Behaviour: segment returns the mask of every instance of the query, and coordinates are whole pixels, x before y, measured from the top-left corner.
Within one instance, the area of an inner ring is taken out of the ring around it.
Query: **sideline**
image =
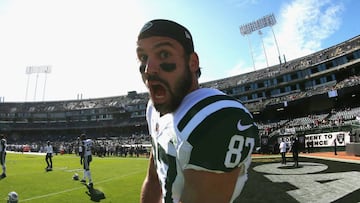
[[[303,157],[315,159],[319,159],[335,161],[342,162],[351,163],[360,164],[360,160],[355,159],[347,158],[336,157],[335,155],[330,157],[331,156],[319,155],[299,154],[299,157]]]
[[[334,152],[324,152],[304,153],[299,153],[299,158],[303,157],[307,158],[318,159],[335,161],[342,162],[360,164],[360,158],[359,156],[351,155],[347,155],[345,151],[342,151],[338,152],[338,155],[334,155]],[[277,158],[281,158],[281,154],[253,154],[251,159],[262,159],[271,158],[269,159]],[[292,155],[291,153],[287,153],[285,158],[292,160]]]
[[[31,155],[46,155],[46,153],[34,152],[20,152],[10,151],[6,151],[6,153],[18,154]]]

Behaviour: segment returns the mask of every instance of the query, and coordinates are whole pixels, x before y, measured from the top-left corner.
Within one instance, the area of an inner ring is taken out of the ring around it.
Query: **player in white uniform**
[[[148,172],[142,187],[140,202],[145,203],[175,203],[180,202],[193,203],[198,202],[215,203],[232,202],[239,196],[247,178],[247,170],[251,162],[251,153],[255,144],[255,140],[258,136],[258,129],[250,112],[237,100],[218,90],[199,87],[198,78],[201,74],[198,57],[194,50],[190,32],[184,27],[172,21],[164,20],[153,20],[144,25],[138,37],[137,55],[140,62],[140,70],[143,80],[149,91],[151,99],[148,104],[146,115],[149,129],[152,139],[152,150]]]
[[[5,137],[5,135],[1,134],[0,137],[0,163],[2,167],[2,175],[1,173],[0,178],[5,178],[6,176],[6,151],[7,143]]]
[[[84,172],[83,177],[81,181],[82,183],[86,183],[86,178],[87,178],[89,182],[88,186],[93,187],[92,177],[91,175],[90,168],[90,164],[92,160],[92,151],[93,141],[90,139],[86,139],[86,135],[84,134],[83,133],[80,137],[82,149],[83,160],[83,164]]]

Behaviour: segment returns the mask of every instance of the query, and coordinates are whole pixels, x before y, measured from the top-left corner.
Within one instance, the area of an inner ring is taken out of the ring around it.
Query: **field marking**
[[[84,185],[70,189],[68,189],[61,191],[53,193],[51,193],[44,195],[35,196],[30,198],[20,200],[22,201],[20,202],[24,202],[32,200],[44,198],[57,195],[68,192],[84,188]],[[106,179],[105,179],[101,181],[97,181],[96,184],[96,185],[102,183],[108,182],[125,177],[139,173],[141,173],[144,171],[142,170],[137,170],[139,171],[134,171],[134,172],[119,176]]]
[[[254,167],[253,170],[257,172],[263,173],[278,174],[285,175],[285,174],[289,175],[294,174],[299,174],[314,173],[323,171],[327,169],[328,167],[327,165],[319,163],[305,162],[299,162],[299,167],[293,167],[291,166],[295,163],[293,162],[288,162],[287,165],[283,165],[280,163],[271,163],[259,165]]]
[[[295,187],[285,191],[288,194],[300,203],[315,202],[334,202],[360,189],[359,183],[360,181],[360,171],[354,171],[340,172],[322,173],[328,168],[327,164],[307,162],[300,162],[298,168],[291,166],[294,162],[290,162],[288,165],[283,165],[279,163],[268,163],[260,165],[254,167],[253,170],[259,173],[264,173],[264,177],[265,177],[274,183],[286,183],[294,186]]]
[[[77,169],[72,169],[64,170],[62,171],[69,172],[75,172],[82,171],[85,169],[79,168],[75,168]]]
[[[55,193],[51,193],[44,195],[37,196],[30,198],[21,200],[21,202],[29,201],[31,200],[43,198],[51,196],[53,196],[64,193],[76,190],[83,188],[85,187],[82,186],[80,187],[78,187],[74,188],[61,191]]]
[[[286,174],[282,175],[263,175],[271,181],[275,183],[288,183],[296,187],[293,189],[286,191],[286,192],[300,203],[315,202],[334,202],[360,189],[359,183],[360,179],[360,171],[349,171],[345,172],[326,173],[310,174],[298,174],[290,175]]]

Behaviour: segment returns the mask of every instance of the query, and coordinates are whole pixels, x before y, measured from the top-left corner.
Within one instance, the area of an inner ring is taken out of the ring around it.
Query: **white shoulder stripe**
[[[180,121],[176,119],[181,119],[190,109],[192,107],[198,102],[206,98],[217,95],[224,95],[224,93],[216,89],[206,88],[201,88],[191,93],[184,98],[180,107],[176,112],[176,113],[175,122],[177,123]]]
[[[180,136],[182,140],[186,140],[190,134],[198,125],[200,123],[208,116],[217,111],[226,107],[226,108],[231,107],[243,109],[244,111],[250,115],[252,114],[240,103],[232,100],[220,100],[218,101],[213,103],[205,107],[198,112],[188,123],[184,129],[180,132]]]

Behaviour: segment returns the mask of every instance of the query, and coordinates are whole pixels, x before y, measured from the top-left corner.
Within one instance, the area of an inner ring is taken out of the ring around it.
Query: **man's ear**
[[[199,60],[198,56],[196,52],[192,52],[194,53],[191,53],[189,63],[189,65],[191,72],[195,72],[193,73],[198,72],[196,71],[200,68],[199,66]]]

